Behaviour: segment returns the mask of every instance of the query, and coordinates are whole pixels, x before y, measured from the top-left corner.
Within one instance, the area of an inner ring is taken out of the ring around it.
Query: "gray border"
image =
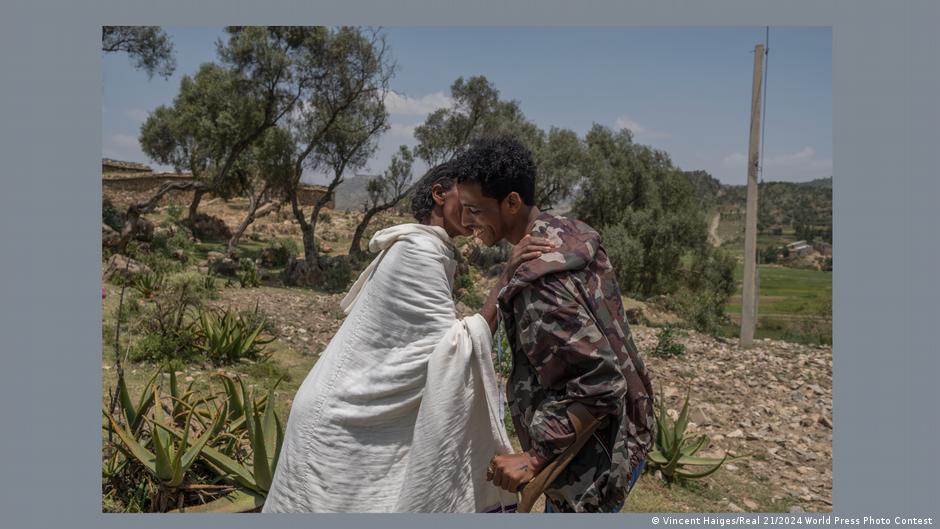
[[[835,205],[837,271],[835,275],[834,514],[936,514],[937,485],[938,361],[933,333],[940,319],[934,300],[939,300],[937,215],[932,212],[938,193],[940,121],[937,24],[940,20],[940,4],[931,0],[773,3],[748,0],[647,2],[612,0],[583,3],[564,0],[512,3],[411,0],[391,2],[204,1],[200,3],[114,0],[97,2],[5,0],[0,19],[0,64],[4,87],[0,105],[0,158],[3,162],[0,226],[3,242],[0,289],[5,311],[0,328],[5,353],[0,382],[3,427],[0,441],[3,475],[0,509],[3,527],[86,527],[163,526],[165,517],[100,514],[98,409],[100,396],[99,181],[101,84],[98,28],[103,24],[212,25],[227,23],[273,24],[277,23],[419,25],[833,25]],[[403,527],[545,525],[546,518],[419,515],[265,516],[265,527],[332,525]],[[255,527],[260,519],[249,516],[205,515],[173,518],[178,526]],[[648,514],[592,517],[592,526],[648,525]]]

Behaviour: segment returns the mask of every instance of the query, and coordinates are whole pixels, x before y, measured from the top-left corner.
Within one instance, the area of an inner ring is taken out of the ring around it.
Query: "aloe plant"
[[[284,435],[282,424],[274,411],[274,391],[277,384],[269,390],[267,395],[257,399],[250,393],[242,380],[238,379],[240,394],[234,399],[234,381],[227,377],[221,377],[232,384],[232,399],[242,406],[241,420],[247,432],[247,438],[252,454],[250,465],[246,465],[217,449],[210,446],[202,447],[201,456],[211,469],[222,477],[239,485],[242,489],[210,503],[196,508],[188,507],[187,512],[207,511],[218,512],[241,512],[254,509],[261,505],[272,483]],[[185,435],[177,429],[166,429],[173,437],[180,438]],[[227,403],[225,409],[231,410]]]
[[[140,436],[125,429],[106,409],[102,411],[108,420],[111,428],[119,438],[127,455],[134,458],[166,489],[175,489],[182,484],[186,473],[205,447],[224,419],[222,414],[217,415],[212,428],[205,430],[201,436],[190,443],[190,427],[195,408],[191,408],[187,416],[179,443],[173,442],[171,434],[178,431],[173,425],[167,423],[160,400],[159,389],[154,385],[151,389],[154,403],[153,410],[153,418],[144,415],[144,420],[151,424],[150,439],[151,450],[140,440]]]
[[[159,291],[163,289],[166,283],[166,277],[160,273],[151,273],[147,272],[139,275],[134,278],[132,285],[135,290],[140,293],[143,298],[151,298]]]
[[[682,408],[675,422],[667,415],[662,398],[658,399],[658,409],[655,416],[656,428],[656,442],[648,457],[648,469],[652,472],[659,470],[666,481],[670,482],[686,479],[700,479],[712,474],[720,468],[730,457],[726,454],[720,459],[694,456],[708,443],[708,437],[703,434],[697,437],[686,433],[689,420],[689,395],[687,394]],[[698,467],[695,471],[691,467]]]
[[[271,342],[274,338],[260,338],[265,326],[264,321],[258,322],[248,322],[234,311],[227,310],[214,312],[206,310],[199,313],[199,338],[195,346],[206,353],[209,359],[216,363],[234,363],[243,358],[251,358],[256,357],[263,352],[263,346]]]

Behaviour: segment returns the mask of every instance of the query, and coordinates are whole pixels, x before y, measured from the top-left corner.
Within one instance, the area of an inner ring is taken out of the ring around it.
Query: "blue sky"
[[[394,59],[400,68],[390,84],[395,93],[387,100],[392,128],[379,140],[379,150],[363,172],[375,174],[384,170],[399,144],[414,145],[412,130],[431,111],[448,103],[449,86],[459,76],[485,75],[500,92],[500,98],[518,100],[525,115],[546,130],[551,126],[570,128],[582,136],[595,122],[614,128],[628,127],[634,134],[634,141],[667,151],[675,164],[685,170],[704,169],[726,184],[745,184],[754,46],[765,41],[765,28],[687,27],[638,28],[486,27],[393,27],[384,29]],[[805,181],[832,175],[832,43],[830,27],[770,27],[764,134],[764,180]],[[201,63],[215,60],[215,42],[223,33],[221,28],[166,28],[176,48],[177,71],[168,81],[134,69],[125,55],[109,53],[103,57],[103,156],[153,164],[141,151],[136,139],[146,114],[161,104],[171,104],[183,74],[193,74]],[[318,182],[317,174],[306,179]]]

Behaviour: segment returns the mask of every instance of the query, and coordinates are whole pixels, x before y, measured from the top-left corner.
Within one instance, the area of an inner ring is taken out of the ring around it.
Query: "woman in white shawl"
[[[490,355],[492,334],[496,324],[495,296],[506,281],[502,279],[490,294],[480,314],[457,320],[452,293],[456,264],[453,237],[470,233],[460,222],[460,204],[449,164],[434,167],[417,186],[411,207],[419,224],[404,224],[377,232],[370,242],[370,250],[379,253],[341,303],[348,316],[298,390],[293,401],[274,478],[262,512],[486,512],[514,510],[517,497],[484,480],[491,456],[512,451],[497,408],[495,375]],[[507,278],[518,264],[551,249],[546,240],[528,240],[516,246],[502,277]]]

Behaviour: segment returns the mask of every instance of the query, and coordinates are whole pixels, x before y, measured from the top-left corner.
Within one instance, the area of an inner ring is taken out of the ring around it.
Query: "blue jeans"
[[[645,459],[643,459],[637,467],[633,471],[627,487],[627,495],[631,490],[642,473],[645,466]],[[550,500],[546,496],[545,509],[544,513],[557,513]],[[615,513],[619,513],[622,509],[624,505],[623,501],[613,508],[610,512]]]

